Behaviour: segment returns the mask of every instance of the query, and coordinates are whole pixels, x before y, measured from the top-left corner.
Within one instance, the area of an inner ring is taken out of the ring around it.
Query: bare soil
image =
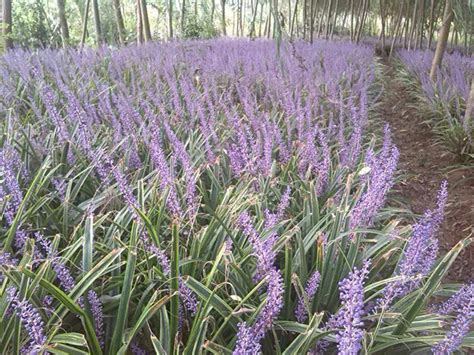
[[[380,107],[381,118],[390,124],[393,140],[400,151],[399,169],[403,175],[395,188],[404,206],[409,208],[416,214],[422,214],[426,208],[434,207],[437,191],[442,180],[448,179],[448,202],[446,208],[445,218],[438,235],[440,243],[441,253],[445,253],[460,240],[474,235],[474,187],[473,168],[453,171],[455,166],[459,164],[456,157],[441,145],[436,143],[430,127],[423,123],[424,119],[419,115],[414,98],[410,96],[403,84],[396,78],[397,74],[393,64],[389,59],[383,59],[384,83],[384,93]],[[468,282],[474,280],[474,242],[464,249],[451,268],[445,281],[452,282]]]

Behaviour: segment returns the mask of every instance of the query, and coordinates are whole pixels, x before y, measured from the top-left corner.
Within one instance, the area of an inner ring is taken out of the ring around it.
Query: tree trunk
[[[291,31],[292,14],[291,4],[291,0],[288,0],[288,33],[292,32]]]
[[[96,36],[96,41],[98,46],[103,43],[102,35],[100,17],[99,11],[98,0],[92,0],[93,2],[93,11],[95,28]]]
[[[251,10],[253,11],[252,18],[250,26],[250,31],[249,36],[250,38],[254,38],[255,36],[255,24],[258,10],[258,6],[259,2],[260,1],[256,0],[255,7],[255,8]]]
[[[226,36],[226,25],[225,10],[225,6],[226,0],[221,0],[222,13],[221,22],[223,35]],[[171,1],[173,0],[169,0]]]
[[[421,50],[423,43],[423,39],[425,16],[424,17],[425,7],[425,2],[426,1],[422,0],[418,3],[420,4],[419,11],[419,19],[421,19],[418,23],[418,33],[417,40],[415,45],[415,49],[420,48]]]
[[[332,0],[328,0],[328,4],[326,18],[325,35],[325,39],[328,39],[329,37],[329,29],[331,21],[330,20],[331,16],[332,4]]]
[[[437,68],[441,66],[442,61],[446,47],[449,34],[449,30],[453,16],[452,6],[453,8],[452,0],[446,0],[442,26],[439,34],[438,41],[431,68],[430,73],[430,79],[435,80]]]
[[[300,0],[296,0],[294,7],[293,16],[293,17],[291,21],[290,36],[290,40],[294,39],[293,38],[294,28],[297,15],[298,7],[298,1]]]
[[[325,9],[326,11],[327,4],[329,0],[326,0],[323,4],[323,5],[320,16],[319,15],[318,30],[318,38],[320,38],[323,32],[323,28]]]
[[[238,17],[238,11],[232,11],[232,32],[233,36],[238,36],[238,23],[237,25]]]
[[[184,32],[185,28],[185,18],[186,4],[186,0],[182,0],[181,13],[181,32],[181,36]]]
[[[175,0],[169,0],[168,5],[168,20],[169,34],[169,38],[172,39],[173,37],[173,1]]]
[[[416,12],[417,8],[418,0],[415,0],[414,4],[413,9],[411,24],[411,28],[410,32],[408,45],[408,49],[411,49],[412,41],[414,37],[415,31],[416,25],[417,27],[416,14],[417,14]]]
[[[350,11],[351,15],[350,20],[350,37],[351,41],[353,41],[354,35],[354,0],[350,0]]]
[[[241,32],[242,36],[244,36],[245,30],[245,18],[246,2],[245,0],[241,0],[241,7],[240,20]]]
[[[410,18],[406,18],[404,29],[403,28],[401,33],[400,40],[400,44],[403,36],[403,47],[406,48],[407,48],[408,45],[409,31],[411,21]]]
[[[381,36],[380,34],[381,40],[381,52],[384,53],[385,53],[385,7],[384,0],[380,0],[380,6],[381,26]]]
[[[121,43],[125,43],[125,28],[122,14],[120,0],[114,0],[113,3],[114,7],[118,33],[119,37],[119,42]]]
[[[334,11],[334,15],[331,28],[330,39],[331,40],[333,39],[334,31],[335,28],[337,23],[338,9],[339,4],[339,0],[336,0]]]
[[[428,40],[428,48],[431,49],[431,47],[434,29],[434,23],[435,5],[435,0],[431,0],[430,17]]]
[[[215,4],[215,0],[212,0],[211,3],[211,13],[210,20],[212,27],[214,24],[214,20]]]
[[[262,1],[260,10],[259,23],[259,31],[258,36],[261,37],[262,35],[262,31],[263,15],[264,1]]]
[[[393,35],[391,46],[389,55],[391,56],[394,48],[395,43],[397,39],[400,28],[402,16],[404,5],[404,0],[400,5],[400,9],[398,14],[394,29],[394,37]]]
[[[136,40],[138,44],[140,44],[144,42],[143,29],[143,21],[141,8],[142,4],[141,5],[141,0],[137,0],[136,3],[136,36],[137,36]]]
[[[141,0],[140,8],[141,12],[141,16],[143,25],[145,41],[151,41],[152,39],[148,15],[147,8],[146,0]]]
[[[272,8],[271,3],[270,1],[269,10],[269,11],[267,19],[268,22],[267,31],[266,37],[269,39],[271,35],[272,16]]]
[[[343,20],[341,26],[341,32],[343,33],[345,32],[345,28],[347,17],[347,13],[348,13],[346,9],[344,9],[344,13]]]
[[[81,38],[81,42],[80,47],[82,48],[84,45],[86,37],[87,31],[88,17],[90,4],[90,0],[87,0],[86,3],[84,11],[84,18],[83,29]]]
[[[314,31],[314,26],[316,9],[318,1],[319,0],[311,0],[311,6],[310,25],[310,43],[313,43]]]
[[[65,8],[65,0],[57,0],[58,13],[60,26],[61,30],[61,34],[63,46],[66,46],[69,40],[69,33],[66,15]]]
[[[362,18],[361,16],[359,27],[356,36],[356,43],[359,43],[363,30],[365,22],[367,15],[368,6],[369,0],[365,0],[363,1]]]
[[[12,4],[11,0],[3,0],[3,30],[4,46],[6,50],[14,48],[13,47],[13,41],[11,36],[12,30]]]
[[[303,40],[307,39],[306,38],[306,34],[307,14],[307,0],[303,0]]]

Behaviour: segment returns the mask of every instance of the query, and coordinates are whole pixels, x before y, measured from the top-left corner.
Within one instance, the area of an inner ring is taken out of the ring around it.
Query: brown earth
[[[383,59],[384,84],[384,93],[380,107],[381,118],[390,124],[393,140],[400,152],[399,170],[402,174],[401,180],[395,188],[397,195],[401,197],[401,202],[416,214],[422,214],[426,208],[434,207],[437,191],[442,180],[448,179],[448,199],[444,221],[438,234],[438,238],[440,242],[441,253],[445,253],[460,240],[474,235],[474,182],[473,169],[454,170],[459,161],[440,144],[435,142],[435,137],[416,109],[416,101],[409,94],[397,77],[397,73],[391,60]],[[463,250],[449,271],[445,281],[466,282],[474,280],[474,242]]]

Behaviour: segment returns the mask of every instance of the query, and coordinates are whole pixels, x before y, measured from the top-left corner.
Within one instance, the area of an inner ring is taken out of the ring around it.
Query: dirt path
[[[442,179],[447,179],[449,196],[446,211],[445,219],[438,236],[442,253],[448,250],[461,239],[474,234],[474,179],[467,180],[465,177],[473,173],[466,171],[450,172],[448,168],[456,163],[455,157],[442,146],[436,144],[431,129],[422,123],[423,119],[417,114],[416,103],[408,94],[402,84],[396,80],[396,72],[391,62],[383,60],[386,79],[384,83],[385,91],[380,110],[383,119],[390,124],[394,142],[400,150],[400,157],[399,168],[403,175],[401,182],[395,187],[405,206],[417,214],[422,214],[427,207],[433,207],[437,190]],[[474,247],[472,243],[458,258],[449,272],[447,279],[451,281],[465,282],[474,280]]]

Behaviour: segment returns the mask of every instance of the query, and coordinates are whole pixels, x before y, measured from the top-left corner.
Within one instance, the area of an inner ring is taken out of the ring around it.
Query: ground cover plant
[[[429,75],[433,54],[428,51],[415,51],[401,50],[398,54],[403,64],[401,68],[402,79],[411,90],[412,94],[417,98],[418,107],[422,115],[432,127],[443,143],[448,149],[466,159],[472,159],[474,152],[473,140],[474,126],[472,115],[466,111],[471,88],[471,82],[474,75],[474,62],[470,56],[464,56],[459,53],[446,54],[442,67],[438,68],[435,80],[431,79]]]
[[[9,353],[128,353],[287,353],[449,353],[474,347],[474,335],[469,331],[474,299],[472,285],[442,285],[442,278],[469,240],[462,240],[446,255],[438,253],[437,231],[443,219],[448,187],[442,181],[425,213],[410,227],[401,223],[401,211],[385,207],[395,177],[399,151],[392,142],[390,131],[370,109],[379,98],[372,48],[348,43],[318,42],[314,44],[239,40],[211,40],[124,47],[120,49],[11,51],[0,59],[1,149],[0,330],[0,348]]]

